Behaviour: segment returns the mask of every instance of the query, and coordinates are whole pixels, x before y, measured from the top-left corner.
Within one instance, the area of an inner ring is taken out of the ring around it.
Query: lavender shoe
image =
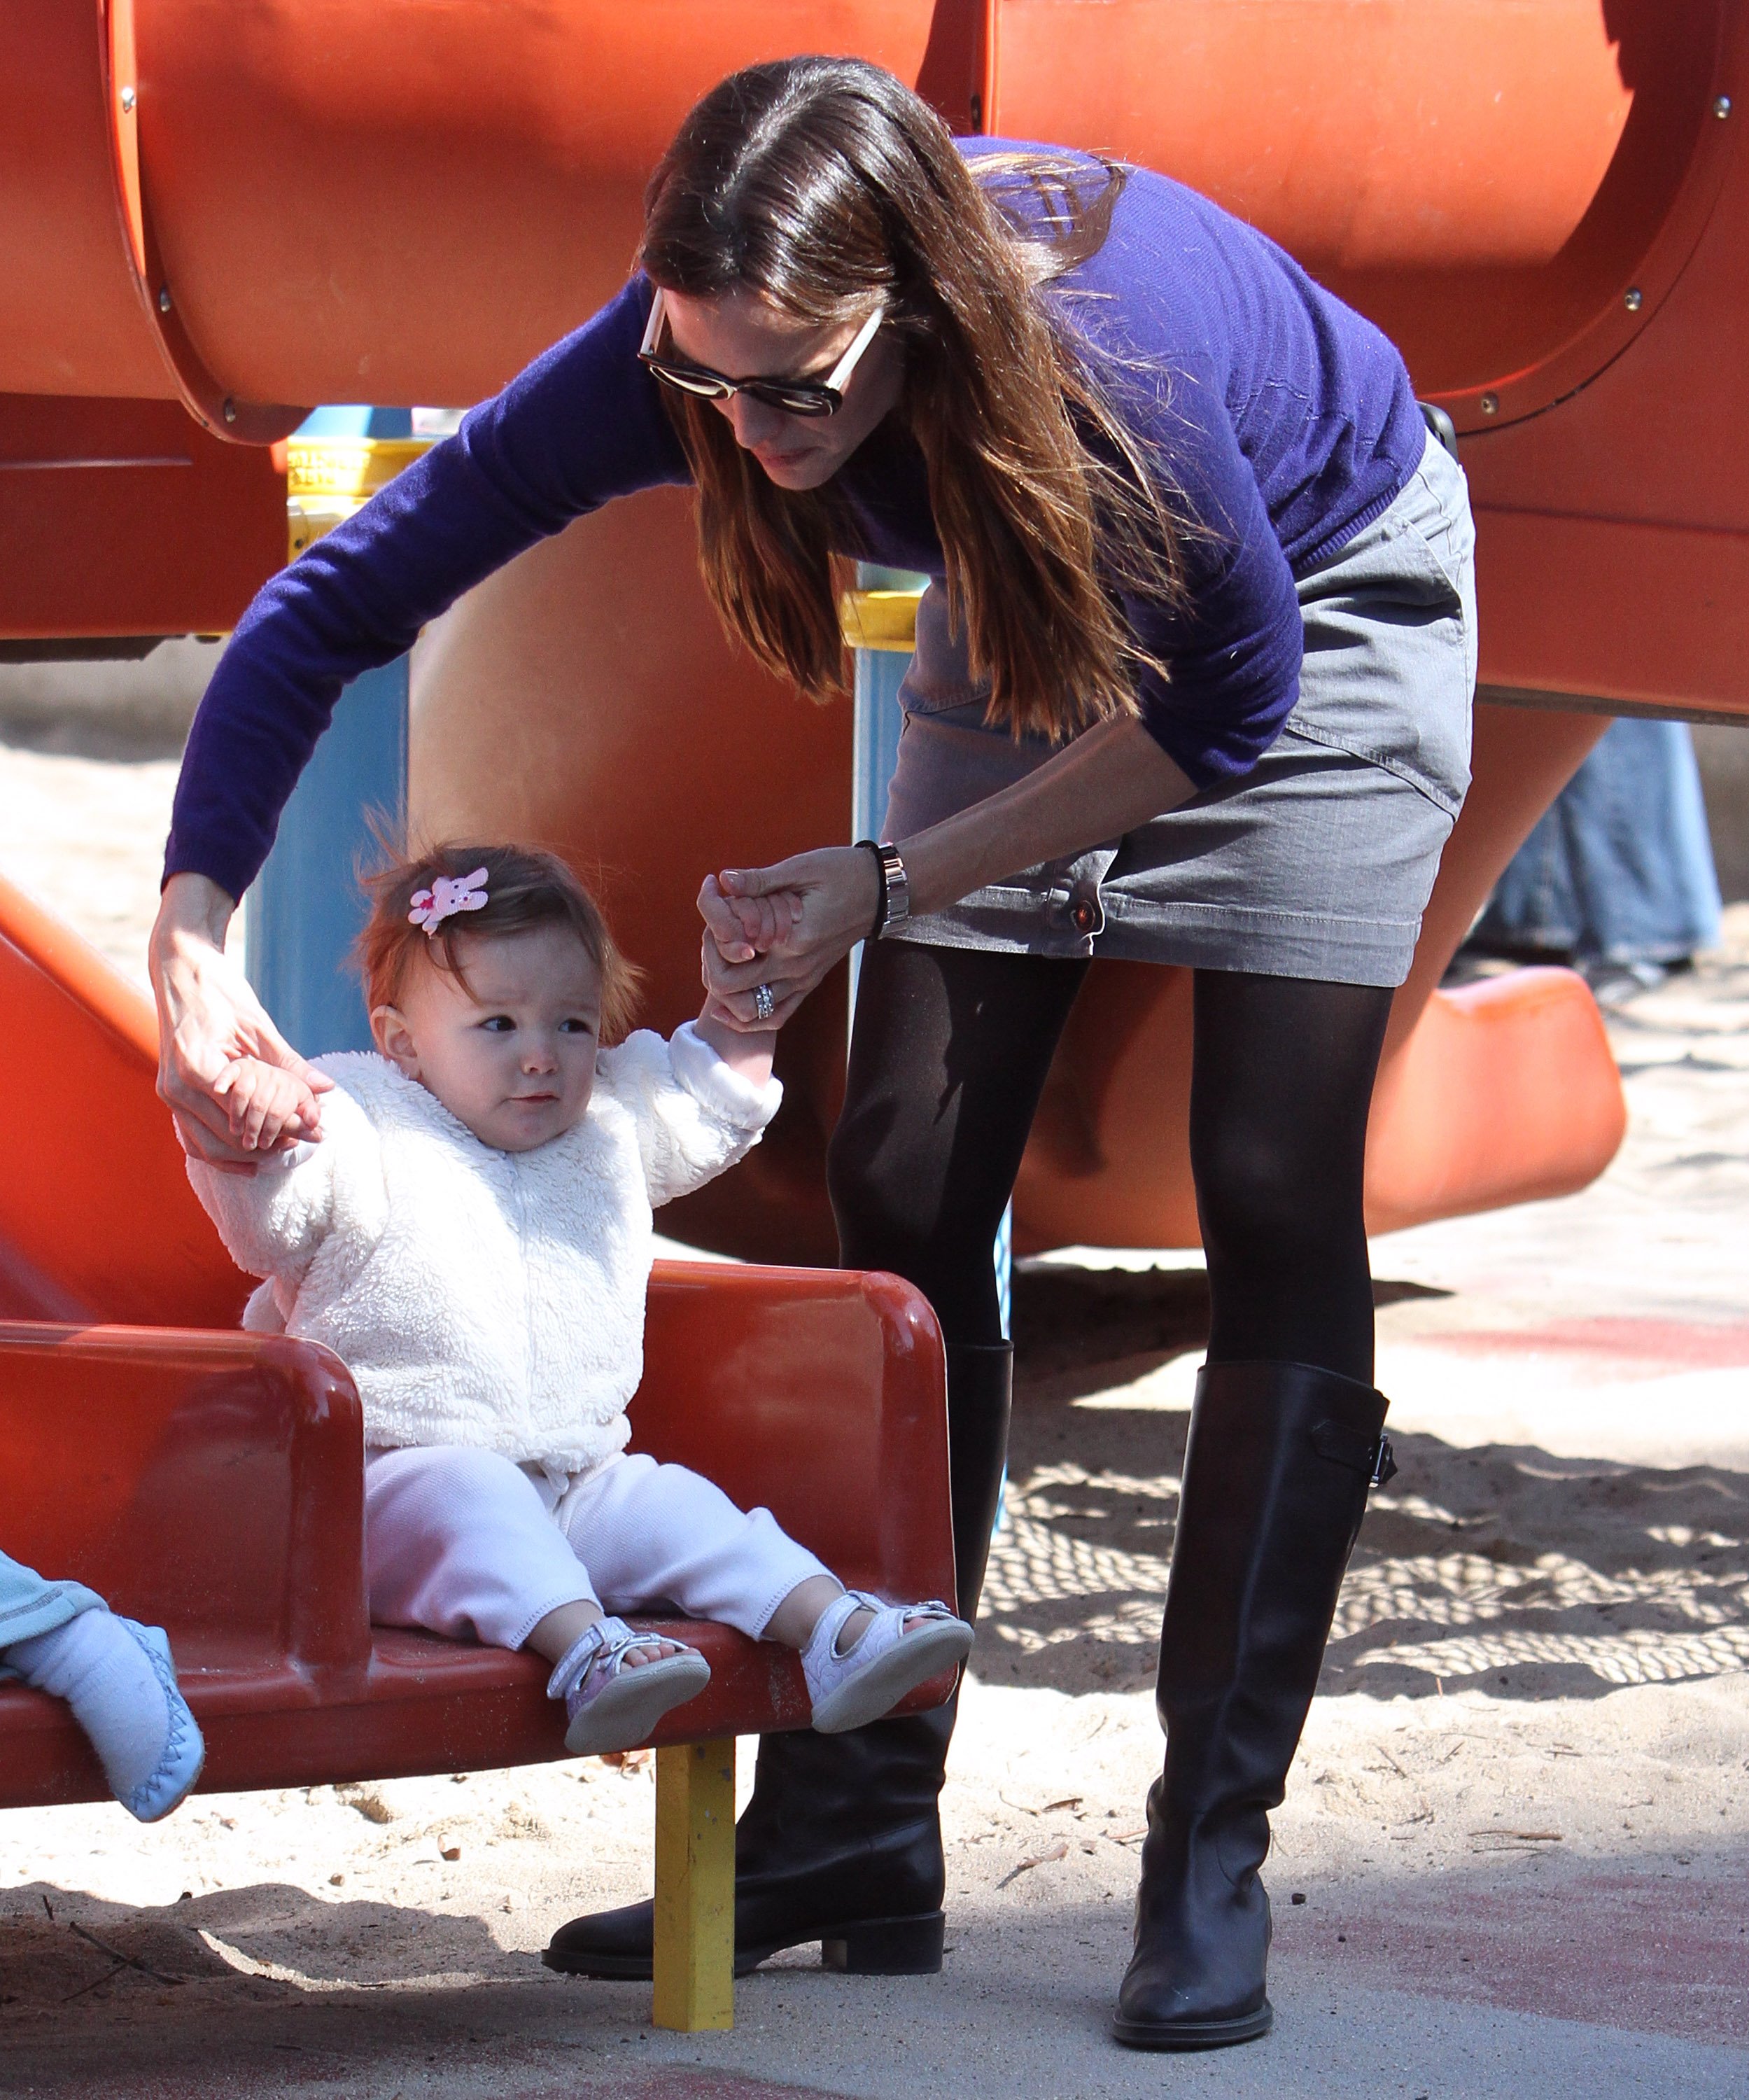
[[[802,1658],[817,1732],[835,1733],[856,1729],[883,1716],[914,1687],[962,1661],[972,1648],[974,1630],[939,1602],[888,1605],[866,1592],[847,1590],[823,1611]],[[848,1651],[839,1652],[837,1639],[848,1618],[865,1606],[876,1615]]]
[[[170,1815],[196,1785],[204,1763],[205,1744],[199,1726],[179,1691],[168,1638],[163,1630],[117,1615],[117,1621],[146,1653],[164,1695],[167,1712],[165,1747],[152,1772],[128,1794],[119,1797],[122,1806],[141,1822],[152,1823]]]
[[[618,1617],[603,1617],[579,1637],[553,1670],[547,1696],[565,1701],[567,1715],[566,1749],[574,1755],[596,1755],[644,1745],[663,1714],[703,1692],[711,1672],[703,1655],[679,1643],[679,1652],[627,1668],[626,1657],[632,1651],[654,1646],[666,1637],[636,1632]]]

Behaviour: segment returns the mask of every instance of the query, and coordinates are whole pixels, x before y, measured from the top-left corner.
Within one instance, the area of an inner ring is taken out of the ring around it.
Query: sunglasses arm
[[[885,316],[884,308],[878,306],[865,321],[857,334],[824,383],[829,391],[840,395],[849,377],[881,325]]]

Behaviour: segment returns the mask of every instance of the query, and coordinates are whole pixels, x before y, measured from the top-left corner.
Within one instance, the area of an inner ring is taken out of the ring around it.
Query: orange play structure
[[[1537,973],[1447,995],[1437,979],[1497,872],[1615,708],[1733,716],[1749,709],[1749,411],[1734,378],[1749,301],[1749,159],[1739,148],[1749,25],[1725,0],[747,0],[747,5],[582,0],[558,16],[531,0],[321,0],[240,13],[214,0],[63,0],[8,17],[0,55],[0,249],[12,290],[0,328],[0,503],[32,519],[29,558],[0,579],[0,634],[59,636],[222,629],[270,567],[281,490],[267,446],[319,400],[469,401],[495,388],[620,282],[635,241],[642,180],[685,106],[733,65],[802,48],[856,50],[913,79],[958,126],[1107,148],[1180,175],[1269,231],[1402,343],[1420,390],[1454,416],[1478,512],[1482,670],[1476,786],[1445,865],[1415,975],[1400,997],[1373,1123],[1369,1209],[1380,1228],[1582,1186],[1614,1152],[1622,1110],[1602,1032],[1577,981]],[[686,500],[663,491],[579,523],[464,600],[422,644],[416,674],[411,810],[431,827],[533,832],[603,869],[624,939],[653,974],[652,1018],[666,1026],[691,1003],[698,872],[844,835],[849,755],[845,712],[804,710],[722,642],[692,570]],[[1017,1196],[1019,1243],[1194,1240],[1183,1137],[1186,988],[1170,974],[1099,964],[1060,1057]],[[784,1043],[789,1103],[755,1162],[691,1202],[676,1229],[743,1254],[830,1259],[819,1164],[842,1071],[843,1004],[823,992]]]
[[[1532,970],[1447,994],[1441,973],[1496,876],[1615,711],[1749,715],[1749,19],[1729,0],[569,0],[38,1],[0,18],[0,644],[225,631],[286,554],[284,438],[312,404],[473,402],[592,311],[623,280],[646,174],[688,104],[732,67],[801,50],[857,51],[914,82],[957,127],[1103,148],[1178,175],[1265,228],[1402,344],[1420,390],[1453,416],[1478,513],[1482,673],[1474,782],[1394,1015],[1368,1153],[1368,1215],[1377,1229],[1577,1189],[1604,1167],[1622,1136],[1622,1094],[1595,1006],[1577,977]],[[357,1396],[332,1357],[233,1330],[244,1289],[194,1202],[152,1083],[148,1007],[29,900],[0,884],[0,1541],[170,1627],[210,1746],[208,1786],[279,1785],[552,1757],[561,1736],[528,1659],[370,1628],[363,1609]],[[579,523],[482,586],[426,634],[414,661],[410,809],[426,829],[532,833],[597,871],[664,1029],[695,1006],[698,876],[847,836],[849,710],[808,708],[725,646],[695,576],[685,496],[662,490]],[[900,1594],[952,1595],[940,1339],[923,1301],[890,1278],[659,1269],[636,1435],[774,1510],[852,1579]],[[1062,1047],[1016,1193],[1017,1243],[1184,1244],[1196,1238],[1185,1146],[1188,986],[1183,973],[1097,964]],[[659,1754],[657,2017],[678,2027],[727,2020],[731,1732],[804,1718],[793,1661],[693,1627],[718,1674],[685,1732],[719,1739]],[[843,1083],[845,1001],[827,986],[783,1036],[784,1113],[749,1162],[672,1215],[671,1230],[768,1261],[831,1259],[820,1165]],[[0,1688],[7,1802],[95,1798],[98,1771],[59,1709]],[[783,1455],[806,1415],[808,1472]]]

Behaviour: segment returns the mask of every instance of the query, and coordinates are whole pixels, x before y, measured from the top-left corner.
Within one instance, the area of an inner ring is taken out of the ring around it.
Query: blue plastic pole
[[[898,692],[911,660],[909,654],[893,650],[855,649],[852,839],[879,837],[889,786],[897,762],[902,717],[898,704]],[[861,589],[902,588],[914,580],[905,574],[860,564],[857,576]],[[853,1010],[863,946],[859,942],[851,955],[850,994]]]
[[[302,1055],[370,1048],[371,1038],[362,990],[350,964],[350,950],[366,915],[356,873],[375,853],[369,823],[379,815],[397,829],[404,820],[407,796],[408,664],[404,657],[347,686],[284,814],[273,849],[245,902],[246,961],[249,979],[283,1034]],[[337,405],[316,410],[302,427],[305,435],[329,437],[405,437],[412,433],[410,411]]]
[[[909,655],[896,650],[854,650],[854,709],[852,839],[879,838],[903,724],[897,695],[911,660]],[[1003,1335],[1011,1334],[1011,1204],[1004,1212],[993,1250]],[[905,572],[860,564],[857,580],[863,589],[903,589],[923,580]],[[852,1014],[862,950],[860,943],[852,954],[850,991]]]
[[[283,814],[275,844],[246,903],[246,960],[250,981],[284,1035],[304,1056],[372,1047],[362,990],[348,958],[367,915],[356,873],[376,850],[369,833],[369,818],[378,813],[396,828],[405,819],[409,666],[404,657],[350,684]]]

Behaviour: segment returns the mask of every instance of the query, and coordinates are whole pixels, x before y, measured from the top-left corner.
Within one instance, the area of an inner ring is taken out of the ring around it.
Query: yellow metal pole
[[[734,2026],[735,1740],[732,1737],[657,1750],[653,2023],[659,2027],[687,2032]]]

